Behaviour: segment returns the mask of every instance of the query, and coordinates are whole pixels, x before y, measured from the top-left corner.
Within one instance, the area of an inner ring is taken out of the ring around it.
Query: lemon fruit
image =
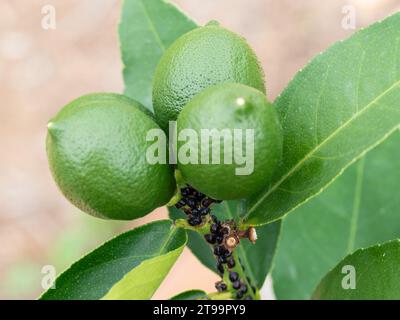
[[[255,88],[265,93],[264,74],[255,54],[244,38],[219,26],[214,22],[202,27],[200,27],[185,34],[176,40],[167,50],[161,59],[155,71],[153,83],[153,105],[156,118],[161,127],[166,131],[169,121],[176,120],[180,111],[192,97],[207,87],[221,83],[241,83]]]
[[[67,105],[49,122],[46,146],[50,168],[56,182],[63,193],[72,203],[83,211],[96,217],[120,220],[131,220],[145,215],[154,209],[167,203],[173,195],[176,186],[172,168],[167,164],[149,164],[146,158],[146,150],[150,143],[146,141],[146,133],[152,129],[160,129],[142,105],[122,95],[105,93],[103,94],[91,94],[78,98]]]
[[[220,84],[206,89],[195,96],[182,110],[177,121],[177,152],[178,166],[184,179],[191,185],[208,196],[221,200],[226,200],[246,198],[267,186],[280,160],[282,151],[282,134],[276,111],[272,104],[268,102],[264,94],[256,89],[240,84]],[[207,129],[218,133],[213,140]],[[231,139],[224,140],[231,135]],[[244,156],[245,162],[240,156]],[[232,159],[231,164],[228,159]],[[235,129],[237,134],[235,138]]]

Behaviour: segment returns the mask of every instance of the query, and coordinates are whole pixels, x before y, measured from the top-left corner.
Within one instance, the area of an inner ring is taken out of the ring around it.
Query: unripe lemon
[[[161,59],[156,69],[153,84],[153,105],[157,121],[164,130],[168,127],[168,121],[176,120],[180,111],[192,97],[207,87],[221,83],[241,83],[257,89],[265,93],[264,74],[255,54],[244,38],[213,23],[193,30],[177,39],[167,50]]]
[[[184,107],[177,120],[178,146],[177,152],[178,166],[185,180],[194,187],[207,195],[216,199],[225,200],[246,198],[267,186],[277,165],[280,160],[282,151],[282,132],[274,106],[268,102],[264,94],[256,89],[240,84],[223,84],[208,88],[198,94]],[[216,133],[214,140],[211,132]]]
[[[167,203],[173,195],[175,186],[173,171],[168,164],[149,164],[146,158],[146,150],[150,142],[145,141],[148,130],[160,128],[147,113],[146,109],[137,102],[119,94],[91,94],[78,98],[67,105],[48,123],[47,152],[51,171],[56,182],[63,193],[72,203],[83,211],[91,215],[102,218],[121,220],[128,220],[137,218],[145,215],[154,209]]]

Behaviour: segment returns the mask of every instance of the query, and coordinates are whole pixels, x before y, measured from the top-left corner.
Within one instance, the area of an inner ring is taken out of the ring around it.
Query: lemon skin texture
[[[176,184],[173,175],[173,169],[167,164],[149,164],[146,158],[147,147],[153,142],[146,142],[146,135],[149,129],[160,129],[155,121],[151,118],[145,108],[137,102],[119,94],[102,93],[83,96],[66,105],[49,123],[46,144],[48,159],[52,174],[58,186],[67,199],[82,211],[99,218],[121,220],[129,220],[144,216],[154,209],[167,203],[174,193]]]
[[[168,121],[175,121],[179,113],[192,97],[207,87],[222,83],[241,83],[252,87],[265,93],[264,73],[254,52],[244,38],[226,29],[214,24],[210,24],[193,30],[177,39],[167,50],[161,59],[156,69],[153,82],[153,106],[157,121],[165,131],[168,127]]]
[[[178,166],[184,179],[190,184],[207,195],[216,199],[223,200],[241,199],[246,198],[268,186],[272,176],[281,158],[282,150],[282,130],[274,106],[268,102],[264,94],[253,88],[240,84],[221,84],[206,89],[197,95],[184,107],[177,120],[178,135],[184,129],[194,129],[198,138],[198,149],[192,139],[178,140],[178,152],[183,145],[193,146],[193,150],[198,150],[198,164],[187,163],[178,155]],[[212,151],[213,145],[206,140],[201,138],[201,129],[230,129],[233,138],[233,129],[241,129],[242,145],[238,143],[231,150],[238,149],[232,153],[232,164],[227,164],[224,157],[225,143],[224,139],[220,138],[220,164],[212,164]],[[238,175],[235,169],[245,167],[244,163],[239,165],[233,154],[238,151],[246,156],[246,129],[254,129],[254,166],[252,172],[247,175]],[[201,159],[202,153],[208,149],[208,158],[209,164],[205,164]]]

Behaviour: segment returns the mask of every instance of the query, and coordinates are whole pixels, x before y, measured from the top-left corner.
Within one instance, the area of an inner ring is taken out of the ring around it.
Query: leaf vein
[[[357,226],[359,219],[360,209],[362,194],[363,180],[365,165],[365,158],[362,158],[357,169],[357,175],[356,179],[354,199],[353,204],[353,208],[351,216],[350,225],[349,235],[347,249],[347,254],[351,253],[354,249],[357,231]]]
[[[154,36],[156,41],[162,50],[163,51],[167,50],[166,49],[166,47],[163,43],[155,27],[155,26],[150,17],[148,10],[145,5],[143,0],[138,1],[141,5],[145,16],[148,22],[148,25]]]
[[[338,134],[346,127],[348,126],[365,112],[383,97],[394,89],[400,85],[400,80],[398,80],[371,101],[362,109],[358,112],[352,115],[344,124],[340,126],[335,130],[325,139],[318,145],[309,152],[295,165],[275,183],[273,185],[263,196],[250,207],[244,219],[246,219],[260,204],[262,202],[296,171],[310,158],[314,155],[313,154],[323,147],[327,143],[334,138]]]
[[[240,246],[237,247],[239,252],[241,253],[241,258],[243,258],[243,263],[245,263],[247,268],[246,267],[247,272],[250,277],[252,281],[252,282],[256,282],[256,278],[251,267],[251,265],[249,262],[246,251],[244,250],[242,246],[238,245]],[[226,208],[228,215],[233,219],[235,218],[227,202],[225,201],[224,200],[224,205]]]
[[[367,51],[363,50],[360,61],[359,66],[359,68],[357,78],[356,98],[355,101],[356,112],[360,111],[359,110],[359,94],[361,82],[361,75],[366,52]]]
[[[316,105],[315,117],[314,124],[314,136],[315,144],[313,145],[318,145],[318,128],[319,128],[318,124],[318,120],[319,110],[321,102],[322,97],[327,85],[327,81],[329,74],[330,69],[330,65],[328,65],[326,69],[326,70],[323,81],[318,97]]]

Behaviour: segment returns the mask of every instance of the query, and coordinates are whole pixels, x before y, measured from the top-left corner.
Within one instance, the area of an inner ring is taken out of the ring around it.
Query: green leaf
[[[239,257],[246,270],[246,273],[251,280],[252,284],[259,288],[261,288],[270,269],[272,264],[280,229],[280,221],[275,223],[259,227],[256,229],[258,237],[256,244],[253,244],[246,239],[241,240],[240,244],[236,249]],[[192,231],[188,231],[189,240],[188,247],[204,265],[216,273],[216,260],[212,252],[211,246],[206,243],[202,236],[197,233]],[[212,211],[220,220],[231,219],[238,221],[240,218],[241,202],[235,201],[224,201],[221,204],[212,206]],[[171,219],[175,219],[185,217],[182,212],[174,208],[170,208],[170,215]]]
[[[278,299],[309,299],[315,287],[323,276],[348,254],[359,248],[366,247],[394,239],[400,238],[400,199],[398,195],[400,176],[400,132],[397,132],[351,167],[318,197],[298,209],[283,220],[281,235],[277,252],[273,274],[275,293]]]
[[[283,159],[270,185],[262,192],[247,202],[246,223],[258,225],[272,222],[281,218],[324,189],[351,164],[381,142],[399,127],[400,121],[400,13],[396,14],[357,33],[347,40],[339,42],[313,60],[304,70],[300,71],[297,75],[275,102],[283,129],[284,137]]]
[[[46,300],[87,299],[115,298],[124,299],[149,299],[161,283],[182,251],[186,243],[187,237],[184,230],[173,226],[172,222],[168,220],[163,220],[144,225],[120,235],[99,247],[75,263],[56,279],[56,289],[50,289],[43,294],[41,298]]]
[[[122,59],[124,66],[123,72],[125,84],[125,94],[140,102],[152,111],[151,93],[153,73],[161,57],[167,48],[180,36],[196,27],[195,23],[176,7],[167,1],[163,0],[124,0],[122,10],[121,22],[119,28],[120,43]]]
[[[313,295],[313,299],[326,300],[334,299],[337,300],[400,300],[400,274],[399,270],[400,258],[400,240],[395,240],[381,245],[377,245],[366,249],[360,249],[348,256],[323,278]],[[355,282],[352,282],[351,276],[354,276]],[[354,285],[354,287],[349,286]]]
[[[186,291],[174,296],[169,300],[194,300],[204,298],[208,297],[207,296],[206,292],[205,292],[201,290],[188,290],[190,291]]]
[[[216,264],[216,260],[214,256],[210,246],[206,242],[204,238],[200,234],[196,232],[191,230],[187,230],[188,237],[188,241],[187,245],[189,248],[196,256],[202,264],[217,274]],[[169,207],[169,215],[172,220],[174,220],[182,218],[186,218],[186,216],[182,211],[177,209],[174,207]]]

